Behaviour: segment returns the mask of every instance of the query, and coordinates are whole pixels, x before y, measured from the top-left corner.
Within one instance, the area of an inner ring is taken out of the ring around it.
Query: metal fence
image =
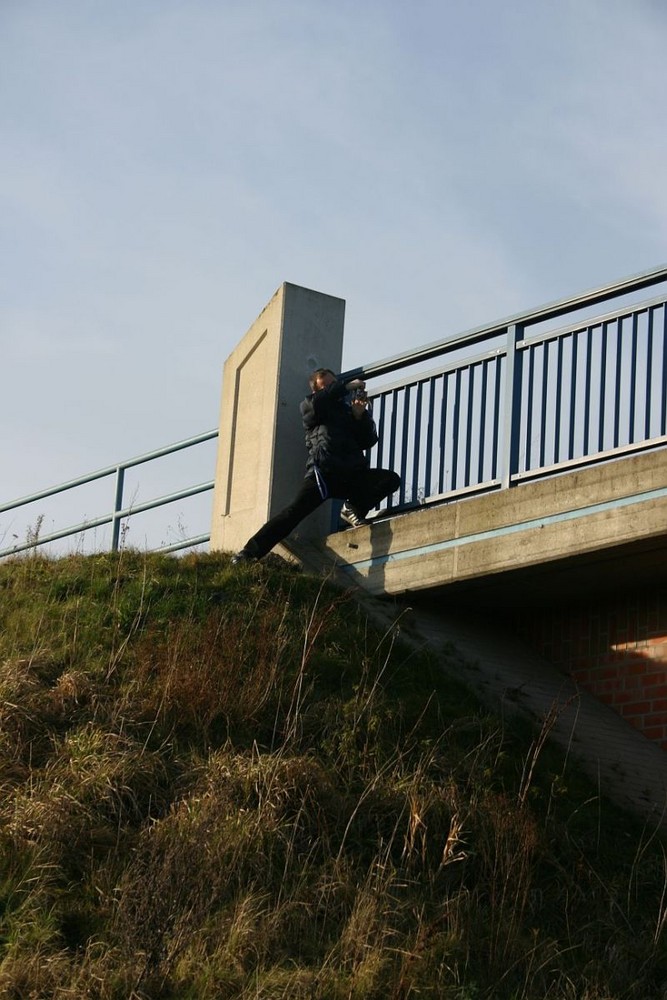
[[[391,510],[451,500],[468,493],[513,487],[517,483],[667,443],[667,267],[663,267],[428,345],[343,374],[346,378],[362,375],[377,387],[369,394],[381,437],[372,457],[376,465],[397,469],[403,481],[399,492],[384,505]],[[114,477],[113,510],[101,517],[0,550],[2,557],[105,525],[112,524],[111,549],[119,548],[122,523],[134,515],[213,489],[212,480],[136,505],[124,504],[125,471],[217,437],[216,429],[1,506],[0,514],[106,477]],[[206,532],[160,548],[168,552],[206,543],[210,536]],[[648,288],[655,293],[648,300],[639,300]],[[401,371],[400,381],[386,380]],[[424,370],[435,360],[439,366]]]
[[[31,495],[0,505],[0,514],[18,509],[45,499],[77,489],[99,480],[111,479],[113,483],[113,506],[110,512],[48,534],[29,537],[24,541],[0,551],[0,557],[12,555],[70,537],[89,532],[103,525],[111,525],[111,549],[116,552],[120,546],[123,523],[133,516],[212,490],[214,485],[213,480],[186,487],[176,492],[160,496],[138,504],[124,502],[126,473],[130,469],[199,445],[216,437],[219,430],[215,429],[91,473]],[[208,542],[210,535],[208,533],[182,539],[171,545],[161,546],[160,551],[166,552],[186,549]]]
[[[469,493],[511,487],[517,483],[667,443],[667,267],[551,305],[364,368],[366,378],[377,378],[439,357],[442,365],[383,386],[370,395],[381,435],[373,462],[400,472],[402,487],[386,506],[393,509],[437,502]],[[627,301],[614,310],[583,316],[604,301],[607,306],[621,297]],[[645,301],[635,301],[647,287],[662,285],[661,293]],[[553,328],[565,316],[570,322]]]

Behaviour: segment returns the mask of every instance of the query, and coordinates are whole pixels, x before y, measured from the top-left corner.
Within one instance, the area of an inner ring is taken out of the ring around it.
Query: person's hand
[[[356,399],[356,398],[351,401],[351,407],[353,415],[356,419],[361,419],[363,416],[368,406],[368,399]]]

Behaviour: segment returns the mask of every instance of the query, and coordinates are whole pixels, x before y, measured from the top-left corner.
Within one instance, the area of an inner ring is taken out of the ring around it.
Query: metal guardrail
[[[393,468],[401,474],[402,488],[385,506],[394,510],[450,500],[468,493],[507,488],[522,482],[667,443],[667,267],[663,266],[617,282],[342,373],[345,378],[361,375],[368,380],[381,380],[398,371],[406,372],[400,380],[381,385],[370,395],[381,439],[373,453],[375,465]],[[0,551],[0,558],[112,523],[112,550],[119,548],[122,521],[134,515],[214,488],[212,480],[135,506],[123,507],[125,470],[215,438],[219,431],[213,430],[0,506],[0,514],[108,476],[115,476],[114,510],[104,516]],[[204,534],[159,549],[172,552],[207,542],[211,536]],[[663,285],[661,292],[645,301],[635,301],[640,292]],[[628,302],[593,316],[592,310],[603,303],[608,307],[624,297]],[[439,360],[439,366],[424,372],[424,364]],[[554,329],[552,322],[566,318],[566,324]]]
[[[113,509],[110,513],[16,545],[0,551],[0,557],[12,555],[52,542],[76,535],[103,525],[112,524],[111,549],[116,552],[119,548],[122,522],[134,515],[213,489],[214,481],[191,486],[177,492],[152,499],[137,505],[124,506],[123,496],[126,470],[195,446],[219,436],[215,429],[91,473],[31,495],[0,505],[0,514],[111,476],[115,477]],[[211,536],[207,534],[185,539],[172,545],[161,547],[160,551],[169,552],[187,548],[207,542]]]
[[[507,488],[523,481],[667,444],[667,266],[606,286],[364,367],[344,376],[362,373],[367,380],[442,358],[440,367],[407,375],[370,393],[381,439],[374,453],[375,464],[396,469],[403,479],[400,491],[385,505],[390,510],[449,500],[468,493]],[[661,285],[661,293],[645,301],[634,301],[592,316],[592,307],[634,297],[647,288]],[[553,321],[565,318],[569,323],[554,329]]]

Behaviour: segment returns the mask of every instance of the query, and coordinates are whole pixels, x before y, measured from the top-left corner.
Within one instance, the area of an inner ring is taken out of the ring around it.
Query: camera
[[[368,400],[368,396],[366,390],[361,388],[358,388],[353,391],[352,398],[354,400],[359,400],[365,402]]]

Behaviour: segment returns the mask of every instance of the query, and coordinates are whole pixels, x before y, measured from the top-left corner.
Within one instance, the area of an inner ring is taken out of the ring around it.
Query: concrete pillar
[[[284,282],[225,362],[210,544],[211,550],[235,551],[293,497],[303,478],[307,454],[298,403],[310,392],[307,378],[315,368],[326,367],[338,372],[341,367],[345,300]],[[331,516],[328,503],[304,521],[295,532],[301,539],[326,534]]]

